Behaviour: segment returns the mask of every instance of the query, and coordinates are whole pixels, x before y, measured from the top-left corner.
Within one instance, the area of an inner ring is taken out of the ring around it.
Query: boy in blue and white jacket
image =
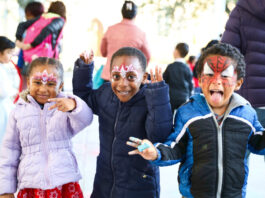
[[[228,44],[216,44],[204,52],[200,58],[198,67],[199,81],[203,94],[192,96],[188,102],[179,108],[175,120],[175,129],[164,144],[158,143],[154,146],[147,140],[138,140],[132,139],[127,144],[137,148],[139,145],[148,144],[150,147],[141,152],[137,149],[128,153],[130,154],[139,154],[144,158],[159,166],[165,166],[181,162],[179,170],[179,186],[181,194],[185,197],[189,198],[193,197],[198,198],[244,198],[246,194],[246,187],[248,174],[247,153],[248,148],[253,153],[265,155],[265,135],[264,130],[259,122],[255,111],[246,100],[234,92],[239,89],[243,82],[243,78],[245,74],[245,65],[243,57],[237,49]]]

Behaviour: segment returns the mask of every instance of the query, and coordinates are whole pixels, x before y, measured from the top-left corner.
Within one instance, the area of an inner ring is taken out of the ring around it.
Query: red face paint
[[[206,58],[202,75],[202,82],[203,84],[220,83],[225,87],[230,87],[234,85],[236,81],[236,73],[232,64],[232,63],[231,59],[223,56],[217,55],[219,56],[213,56]]]

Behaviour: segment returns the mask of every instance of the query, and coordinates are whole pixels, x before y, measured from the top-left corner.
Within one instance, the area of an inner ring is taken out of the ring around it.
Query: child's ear
[[[241,78],[236,81],[236,85],[235,89],[236,91],[240,89],[240,88],[243,83],[243,78]]]
[[[146,71],[143,76],[142,82],[140,83],[145,84],[145,80],[146,81],[148,77],[148,73]]]

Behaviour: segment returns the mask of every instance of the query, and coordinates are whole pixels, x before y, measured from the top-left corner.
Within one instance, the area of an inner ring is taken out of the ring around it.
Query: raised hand
[[[153,74],[153,70],[151,68],[150,73],[151,79],[151,83],[159,82],[163,81],[162,68],[157,66],[155,68],[155,74]]]
[[[158,155],[157,151],[153,144],[148,140],[146,139],[142,140],[134,137],[130,137],[129,139],[130,140],[126,142],[126,144],[135,148],[138,148],[134,150],[129,152],[128,154],[131,155],[139,154],[140,155],[145,159],[147,160],[151,160],[153,161],[157,159]]]
[[[67,112],[75,109],[76,107],[76,103],[74,99],[68,98],[52,98],[47,101],[51,102],[55,102],[55,104],[50,107],[49,106],[49,110],[51,110],[55,108],[58,108],[56,109],[63,112]]]
[[[93,50],[90,50],[90,52],[86,51],[85,51],[80,54],[80,58],[87,64],[89,64],[93,61],[94,55],[94,54]]]
[[[16,46],[22,49],[23,50],[28,50],[32,48],[33,47],[29,44],[26,44],[18,40],[16,42]]]

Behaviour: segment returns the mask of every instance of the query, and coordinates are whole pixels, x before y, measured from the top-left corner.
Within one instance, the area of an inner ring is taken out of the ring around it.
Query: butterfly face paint
[[[207,84],[220,82],[221,84],[222,82],[223,86],[232,86],[235,84],[237,75],[236,74],[234,66],[232,64],[231,59],[223,56],[210,56],[212,57],[208,57],[205,62],[203,71],[202,76],[202,83],[207,83]]]
[[[52,74],[54,73],[48,74],[47,70],[44,70],[42,73],[38,72],[34,74],[31,78],[31,80],[39,80],[43,83],[41,84],[47,84],[47,82],[52,82],[57,83],[57,78]]]
[[[125,78],[130,81],[139,81],[138,74],[138,73],[135,67],[131,64],[127,66],[124,64],[120,65],[122,66],[113,66],[112,73],[112,81],[118,80],[116,79],[120,77],[124,79],[125,79]]]

